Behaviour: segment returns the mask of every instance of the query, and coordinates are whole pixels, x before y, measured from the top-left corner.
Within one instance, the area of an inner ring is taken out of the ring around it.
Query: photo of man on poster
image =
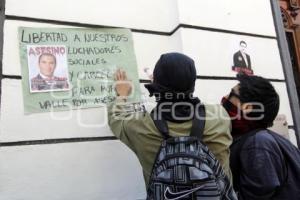
[[[46,52],[47,53],[42,53],[38,56],[37,63],[38,73],[32,77],[31,75],[30,80],[30,89],[31,93],[36,92],[61,91],[68,90],[69,88],[69,84],[67,76],[67,74],[64,75],[66,76],[56,76],[54,75],[57,68],[57,60],[56,56],[52,53]],[[29,68],[35,67],[37,66],[29,66]],[[33,57],[32,55],[31,58]]]
[[[239,45],[240,49],[235,54],[234,52],[233,59],[233,63],[232,70],[235,71],[239,72],[243,72],[247,74],[253,74],[253,71],[251,65],[251,61],[250,54],[249,56],[246,52],[247,47],[247,43],[246,42],[242,40]]]

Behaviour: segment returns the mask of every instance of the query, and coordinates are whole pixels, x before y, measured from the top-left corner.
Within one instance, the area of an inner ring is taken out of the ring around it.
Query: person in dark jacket
[[[246,200],[282,200],[286,199],[293,200],[300,200],[300,152],[289,141],[277,134],[266,129],[271,126],[278,112],[280,103],[278,95],[271,83],[263,77],[242,75],[240,73],[237,77],[239,84],[235,86],[227,96],[222,98],[222,104],[227,111],[231,118],[232,124],[232,134],[234,141],[231,147],[231,153],[230,164],[233,175],[233,183],[239,199]]]

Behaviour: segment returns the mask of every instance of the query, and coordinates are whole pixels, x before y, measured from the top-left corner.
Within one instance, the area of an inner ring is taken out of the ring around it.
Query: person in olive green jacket
[[[149,90],[150,96],[154,95],[158,104],[154,110],[164,118],[167,122],[171,136],[188,136],[192,125],[193,111],[192,107],[200,103],[199,99],[193,96],[196,78],[196,70],[192,59],[182,54],[176,53],[168,53],[161,56],[154,69],[153,80],[151,84],[146,84],[145,87]],[[128,80],[125,71],[117,70],[115,76],[116,84],[115,89],[118,96],[116,101],[108,106],[108,115],[109,125],[114,135],[130,148],[137,156],[142,167],[146,187],[147,187],[153,165],[161,144],[163,137],[156,127],[151,117],[150,113],[146,112],[143,106],[134,106],[127,102],[127,98],[131,92],[131,84]],[[221,105],[205,105],[206,114],[203,141],[219,161],[230,180],[232,180],[231,173],[229,166],[229,156],[230,154],[229,147],[233,141],[230,132],[231,121],[227,113]]]

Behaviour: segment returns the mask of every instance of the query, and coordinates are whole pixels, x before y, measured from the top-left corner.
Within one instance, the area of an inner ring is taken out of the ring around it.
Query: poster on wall
[[[127,29],[92,29],[70,28],[41,28],[19,27],[19,45],[21,66],[24,109],[25,113],[47,112],[98,107],[114,101],[116,94],[114,88],[114,73],[119,68],[127,71],[129,79],[133,82],[133,91],[130,97],[131,101],[139,101],[140,95],[138,73],[131,32]]]
[[[67,52],[66,51],[66,46],[62,46],[56,45],[58,46],[44,45],[27,45],[27,55],[29,75],[30,93],[40,92],[59,91],[70,90],[70,85],[68,75],[68,68],[66,56]],[[49,49],[46,51],[42,51],[42,49]],[[54,73],[59,75],[56,76],[55,77]]]
[[[252,58],[250,52],[249,54],[248,46],[247,42],[244,40],[240,40],[238,41],[234,41],[233,44],[234,44],[233,49],[232,64],[232,71],[239,73],[243,73],[249,75],[253,75],[254,73],[252,67]]]

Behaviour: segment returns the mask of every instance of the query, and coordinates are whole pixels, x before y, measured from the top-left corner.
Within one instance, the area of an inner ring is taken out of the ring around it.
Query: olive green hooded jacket
[[[130,148],[135,153],[138,158],[143,170],[144,179],[147,187],[151,172],[151,170],[163,139],[162,135],[157,129],[149,113],[144,110],[140,104],[129,104],[119,101],[113,103],[108,106],[108,117],[109,125],[114,135]],[[221,105],[205,105],[206,114],[205,129],[204,127],[203,141],[220,162],[225,172],[228,176],[230,180],[232,180],[231,173],[229,166],[229,158],[230,152],[229,147],[233,141],[230,132],[231,124],[230,119],[227,113]],[[192,121],[186,121],[188,122],[181,123],[167,122],[171,136],[188,136],[192,125]]]

